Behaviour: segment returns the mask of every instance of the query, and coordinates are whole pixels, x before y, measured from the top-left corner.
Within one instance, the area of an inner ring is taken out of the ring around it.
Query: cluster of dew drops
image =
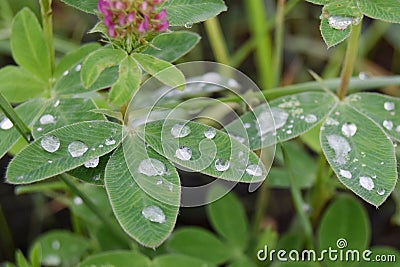
[[[327,138],[329,146],[333,149],[336,155],[334,161],[339,164],[343,165],[347,162],[346,158],[351,150],[351,146],[343,136],[335,135],[328,135]],[[359,176],[359,182],[360,186],[369,191],[373,190],[375,188],[375,184],[374,180],[378,177],[375,175],[370,176]],[[354,123],[346,123],[342,125],[341,131],[343,135],[348,138],[352,138],[357,132],[358,128]],[[393,116],[395,115],[395,103],[390,101],[386,101],[383,105],[384,110],[388,112]],[[394,129],[394,125],[393,121],[389,120],[383,120],[382,126],[389,131],[391,131]],[[350,170],[340,169],[339,172],[340,176],[349,179],[354,178]],[[328,118],[326,123],[329,125],[339,125],[339,122],[338,122],[332,118]],[[378,188],[376,192],[381,196],[385,195],[386,191],[384,188]],[[400,125],[398,125],[395,130],[400,134]],[[366,156],[366,152],[361,152],[361,156],[364,157]],[[397,147],[397,143],[393,142],[394,147]],[[383,165],[385,164],[382,160],[379,165]],[[362,164],[363,167],[366,167],[366,164]],[[353,160],[358,162],[358,159]]]
[[[150,177],[168,175],[168,172],[165,164],[158,160],[153,158],[148,158],[141,161],[138,167],[138,172]],[[143,208],[142,215],[151,222],[161,223],[165,223],[166,217],[162,209],[159,207],[153,205]],[[183,138],[191,134],[191,128],[187,125],[178,123],[172,126],[170,132],[174,138]],[[189,161],[192,157],[192,149],[186,146],[182,146],[175,150],[175,157],[182,161]],[[230,161],[227,159],[217,158],[214,163],[215,170],[219,172],[227,171],[231,166]],[[246,167],[246,173],[251,176],[260,177],[263,173],[262,168],[256,164],[251,164]],[[214,139],[217,134],[216,128],[210,127],[204,130],[204,137],[208,139]],[[157,185],[163,184],[163,180],[158,180]],[[172,192],[172,183],[169,188]]]

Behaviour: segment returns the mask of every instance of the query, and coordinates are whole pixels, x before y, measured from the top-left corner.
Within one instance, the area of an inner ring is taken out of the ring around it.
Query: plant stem
[[[354,70],[354,67],[357,56],[357,52],[359,40],[360,35],[362,26],[362,21],[356,25],[353,26],[348,42],[345,58],[342,70],[341,77],[341,82],[337,94],[340,99],[343,99],[346,95],[349,82]]]
[[[279,86],[280,82],[282,69],[283,49],[284,26],[285,12],[285,0],[278,0],[277,7],[276,18],[275,22],[276,26],[275,33],[275,43],[274,62],[275,72],[274,87]]]
[[[71,191],[71,192],[80,197],[87,207],[103,222],[105,226],[115,234],[115,236],[123,242],[128,244],[131,242],[130,238],[121,232],[110,219],[107,215],[100,210],[90,199],[90,198],[75,185],[66,174],[60,174],[59,176],[62,181],[68,186]]]
[[[215,17],[205,21],[205,27],[213,52],[215,58],[219,63],[228,65],[229,63],[229,54],[227,49],[226,42],[223,35],[220,24],[217,18]]]
[[[51,62],[51,77],[53,76],[55,65],[55,53],[53,39],[53,35],[52,14],[52,0],[39,0],[40,5],[41,9],[42,22],[44,34],[45,39],[49,50]]]
[[[3,212],[1,205],[0,206],[0,224],[1,242],[4,247],[4,256],[10,260],[13,258],[13,254],[15,249],[14,243],[10,229],[6,219]]]
[[[256,41],[256,48],[255,55],[256,67],[258,74],[258,78],[260,81],[262,89],[264,90],[272,88],[274,83],[274,72],[272,64],[272,47],[270,37],[267,31],[268,28],[264,2],[263,0],[249,0],[245,1],[247,12],[248,25],[249,25],[251,32],[254,37]]]
[[[15,111],[11,105],[4,96],[0,93],[0,108],[8,118],[13,124],[26,141],[29,142],[31,141],[31,132],[30,130],[18,115]]]
[[[257,197],[255,207],[255,213],[253,217],[253,223],[252,221],[253,229],[253,234],[256,236],[259,232],[261,224],[265,214],[265,210],[267,206],[268,198],[268,186],[266,181],[264,180],[258,192],[257,193]]]
[[[304,209],[305,204],[304,203],[300,188],[299,187],[296,180],[293,168],[292,168],[290,160],[286,150],[283,144],[281,144],[281,148],[285,164],[289,170],[289,177],[291,182],[290,187],[295,209],[298,215],[303,229],[305,234],[308,248],[312,249],[314,247],[313,242],[313,231],[311,223]]]

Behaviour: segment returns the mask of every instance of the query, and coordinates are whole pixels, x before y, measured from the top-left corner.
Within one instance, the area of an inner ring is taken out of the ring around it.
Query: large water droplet
[[[184,27],[188,29],[192,28],[193,25],[189,23],[185,23],[184,26]]]
[[[99,157],[97,157],[95,158],[90,160],[85,163],[84,164],[85,167],[88,168],[96,168],[98,166],[99,162]]]
[[[369,75],[365,72],[360,72],[358,76],[360,80],[365,80],[369,78]]]
[[[40,124],[44,125],[48,124],[52,124],[56,123],[56,121],[53,115],[49,114],[44,114],[46,115],[41,116],[40,121],[39,119],[40,123]]]
[[[142,213],[143,217],[152,222],[160,223],[161,224],[165,223],[166,219],[166,217],[162,209],[156,206],[148,206],[144,208],[143,209],[141,213]]]
[[[44,150],[48,152],[52,153],[56,152],[59,148],[60,146],[60,142],[59,138],[53,135],[45,135],[41,140],[41,145]]]
[[[388,111],[391,111],[395,109],[395,103],[393,102],[385,102],[384,105],[384,109]]]
[[[43,258],[42,263],[43,265],[48,266],[59,266],[61,264],[61,260],[59,256],[55,255],[50,254],[52,255],[47,255],[47,256]]]
[[[304,122],[310,123],[314,123],[318,120],[316,116],[313,114],[307,114],[309,115],[305,116],[304,120],[306,121]]]
[[[8,130],[12,128],[13,127],[13,123],[8,118],[4,116],[1,121],[0,124],[0,129],[4,130]]]
[[[69,73],[69,71],[67,70],[63,72],[63,76],[67,76]]]
[[[216,129],[212,127],[210,127],[206,129],[204,133],[204,136],[209,139],[213,139],[216,135]]]
[[[71,156],[75,158],[76,157],[80,157],[84,155],[87,152],[88,148],[86,144],[80,141],[74,141],[68,145],[68,150]]]
[[[327,139],[329,146],[333,149],[335,153],[335,157],[334,162],[335,162],[342,165],[346,163],[348,160],[347,158],[349,153],[351,150],[351,148],[349,144],[345,138],[338,135],[329,135],[328,134]]]
[[[266,111],[262,113],[258,116],[258,135],[261,136],[270,132],[272,132],[283,127],[286,123],[289,116],[289,114],[285,111],[281,109],[275,108],[271,108],[270,112]],[[275,126],[274,128],[274,124],[275,122]]]
[[[399,124],[396,128],[396,132],[400,133],[400,126]]]
[[[373,181],[370,177],[366,176],[362,176],[359,178],[359,182],[361,186],[369,191],[371,191],[375,186]]]
[[[262,169],[259,165],[255,164],[250,164],[252,165],[247,166],[246,171],[249,175],[257,177],[262,176]]]
[[[52,243],[52,248],[55,250],[59,250],[61,246],[60,242],[58,240],[54,240]]]
[[[225,171],[229,169],[230,165],[230,161],[228,160],[221,159],[217,159],[215,162],[215,169],[218,171]]]
[[[175,124],[171,129],[171,133],[174,138],[182,138],[188,136],[191,132],[189,126],[182,124]]]
[[[381,196],[383,196],[385,193],[386,192],[385,189],[381,188],[380,187],[377,191],[377,194]]]
[[[348,28],[353,22],[353,18],[349,17],[334,16],[330,16],[328,19],[328,22],[329,26],[335,29],[340,30],[344,30]]]
[[[81,197],[77,196],[75,198],[74,196],[73,202],[75,205],[79,205],[83,204],[83,201]]]
[[[107,138],[105,141],[105,145],[110,146],[111,145],[115,145],[116,144],[116,140],[115,140],[111,137]]]
[[[383,125],[387,130],[392,130],[394,125],[393,126],[393,122],[389,120],[384,120]]]
[[[343,135],[350,138],[351,137],[352,137],[356,134],[357,130],[357,126],[355,124],[351,123],[347,123],[343,124],[343,125],[341,130]]]
[[[182,147],[177,149],[175,153],[175,157],[176,157],[181,160],[186,161],[190,160],[192,156],[192,150],[188,147],[184,146]]]
[[[340,175],[345,178],[350,179],[352,178],[352,173],[350,171],[346,170],[340,169]]]
[[[147,158],[149,159],[142,160],[138,168],[138,172],[150,177],[151,176],[161,176],[165,174],[166,172],[166,168],[165,164],[158,160],[153,158]]]
[[[78,64],[75,68],[75,72],[76,70],[77,72],[80,71],[82,66],[80,65],[82,64]]]
[[[60,100],[58,100],[54,103],[53,107],[56,108],[60,105]]]

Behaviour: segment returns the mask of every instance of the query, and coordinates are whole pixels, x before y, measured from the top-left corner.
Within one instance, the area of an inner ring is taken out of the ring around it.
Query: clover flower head
[[[162,4],[165,0],[99,0],[98,5],[99,15],[107,28],[108,36],[112,38],[122,38],[133,35],[139,38],[149,33],[158,33],[166,31],[169,26],[166,10],[156,11],[158,5]]]

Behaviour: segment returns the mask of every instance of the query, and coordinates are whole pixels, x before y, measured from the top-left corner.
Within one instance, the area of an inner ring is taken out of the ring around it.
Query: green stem
[[[216,17],[206,20],[205,23],[205,27],[214,55],[215,58],[219,63],[228,65],[229,63],[229,55],[225,40],[222,32],[220,24],[217,18]]]
[[[368,78],[368,80],[361,80],[357,77],[351,78],[348,91],[351,92],[357,92],[366,90],[370,90],[386,86],[396,85],[400,85],[400,75],[395,76],[381,77]],[[280,97],[292,94],[311,91],[322,91],[323,89],[320,82],[312,81],[314,82],[308,82],[287,86],[274,88],[270,90],[262,92],[262,94],[267,100],[271,100]],[[341,79],[334,79],[324,80],[324,86],[331,91],[335,91],[341,83]],[[240,102],[243,100],[239,97],[227,97],[218,99],[223,102]],[[259,93],[254,93],[255,96],[259,95]]]
[[[255,213],[253,217],[253,224],[252,222],[253,228],[253,234],[256,236],[259,232],[261,224],[265,215],[265,211],[267,206],[269,192],[268,188],[267,183],[268,182],[264,181],[259,190],[257,194],[257,197],[255,207]]]
[[[118,239],[123,242],[128,244],[131,242],[130,238],[121,232],[104,212],[101,211],[90,199],[90,198],[75,185],[66,174],[62,174],[58,176],[60,177],[60,179],[68,186],[71,191],[71,192],[80,197],[87,207],[102,221],[107,228],[113,232]]]
[[[263,0],[249,0],[245,2],[247,13],[247,17],[250,30],[256,41],[255,61],[259,79],[263,90],[269,89],[273,87],[274,81],[274,72],[272,64],[272,47],[270,38],[269,34],[266,34],[268,28],[267,23],[267,19],[264,2]]]
[[[276,27],[275,32],[275,50],[274,55],[275,53],[274,59],[275,75],[274,84],[275,86],[279,86],[281,78],[282,67],[283,51],[283,41],[284,33],[285,5],[285,0],[278,0],[277,7],[276,18],[275,23]]]
[[[355,62],[357,57],[357,52],[360,34],[361,32],[362,23],[361,22],[357,25],[354,25],[351,32],[348,42],[346,53],[341,75],[341,82],[337,94],[340,99],[344,99],[347,93],[347,89],[349,84],[350,79],[353,73],[354,69]]]
[[[53,39],[53,35],[52,14],[52,0],[39,0],[40,5],[41,9],[42,22],[44,34],[45,39],[49,50],[51,62],[51,77],[53,76],[55,65],[55,52]],[[49,80],[50,84],[53,82]]]
[[[4,250],[5,257],[11,260],[13,257],[13,255],[15,248],[11,232],[8,224],[3,212],[1,205],[0,206],[0,233],[2,238],[0,239],[0,243],[2,243]]]
[[[11,105],[4,96],[0,93],[0,108],[4,113],[11,121],[16,128],[26,141],[29,142],[31,141],[31,132],[30,130],[18,115],[15,111]]]
[[[298,215],[303,229],[305,234],[307,243],[307,247],[311,249],[314,247],[313,242],[313,231],[311,223],[309,218],[304,209],[305,204],[302,196],[301,191],[297,183],[295,175],[288,155],[286,150],[281,143],[281,148],[285,164],[289,170],[289,176],[291,184],[290,187],[295,209]]]

